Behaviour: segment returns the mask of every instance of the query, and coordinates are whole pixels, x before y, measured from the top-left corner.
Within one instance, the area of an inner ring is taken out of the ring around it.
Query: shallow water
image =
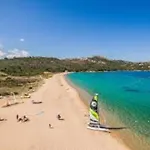
[[[91,95],[96,92],[100,94],[100,102],[103,106],[106,119],[105,123],[110,124],[115,126],[122,125],[126,125],[130,130],[119,132],[124,142],[129,145],[133,149],[146,150],[150,150],[150,72],[100,72],[98,73],[76,73],[68,74],[67,77],[70,80],[75,84],[87,91]]]

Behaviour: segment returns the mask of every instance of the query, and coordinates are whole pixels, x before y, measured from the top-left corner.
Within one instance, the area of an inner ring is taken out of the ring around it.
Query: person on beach
[[[19,122],[25,122],[30,121],[30,119],[24,115],[24,116],[19,118],[19,114],[18,116],[15,117],[19,119],[16,120]]]
[[[57,116],[58,120],[62,119],[61,118],[61,115],[59,113]]]
[[[17,113],[16,117],[17,121],[19,119],[19,115]]]
[[[0,118],[0,121],[6,121],[8,120],[4,118]]]
[[[89,111],[90,115],[90,125],[94,126],[95,125],[99,125],[100,118],[99,117],[98,101],[98,94],[97,93],[95,94],[94,95],[90,103],[90,113]]]
[[[64,120],[59,113],[57,116],[58,121],[59,120]]]
[[[23,122],[31,121],[29,119],[29,118],[24,115],[23,118]]]
[[[50,124],[49,123],[49,128],[53,129],[52,128],[54,127]]]

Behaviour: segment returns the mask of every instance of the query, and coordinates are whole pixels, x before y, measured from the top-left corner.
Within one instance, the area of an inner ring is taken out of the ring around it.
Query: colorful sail
[[[89,111],[90,117],[90,124],[94,124],[92,125],[96,124],[95,125],[98,124],[99,124],[99,115],[98,102],[98,94],[95,94],[90,103],[90,107]]]
[[[90,103],[89,113],[90,121],[88,124],[87,128],[89,129],[101,131],[110,132],[109,129],[108,129],[103,126],[101,126],[100,122],[99,111],[98,105],[99,107],[98,102],[98,94],[95,94]]]

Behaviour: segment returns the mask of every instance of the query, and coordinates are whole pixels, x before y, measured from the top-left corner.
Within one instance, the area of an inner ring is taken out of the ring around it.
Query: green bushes
[[[0,62],[0,70],[3,74],[0,75],[2,76],[6,76],[6,74],[13,76],[33,76],[41,74],[44,72],[63,72],[66,70],[75,72],[86,71],[107,71],[126,70],[149,70],[150,66],[149,68],[150,63],[144,63],[142,64],[129,62],[118,60],[110,60],[103,57],[95,56],[93,57],[91,57],[83,59],[59,59],[51,57],[50,58],[44,57],[33,57],[23,58],[5,59],[1,59]]]

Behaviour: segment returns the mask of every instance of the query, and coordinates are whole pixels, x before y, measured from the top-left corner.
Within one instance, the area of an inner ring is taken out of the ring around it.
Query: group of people
[[[17,121],[20,122],[25,122],[29,121],[29,118],[26,116],[25,115],[21,117],[19,117],[18,113],[16,116]],[[7,119],[3,118],[0,117],[0,121],[7,121]]]
[[[26,116],[25,115],[21,117],[19,117],[18,113],[16,116],[17,121],[20,122],[26,122],[31,120]]]

